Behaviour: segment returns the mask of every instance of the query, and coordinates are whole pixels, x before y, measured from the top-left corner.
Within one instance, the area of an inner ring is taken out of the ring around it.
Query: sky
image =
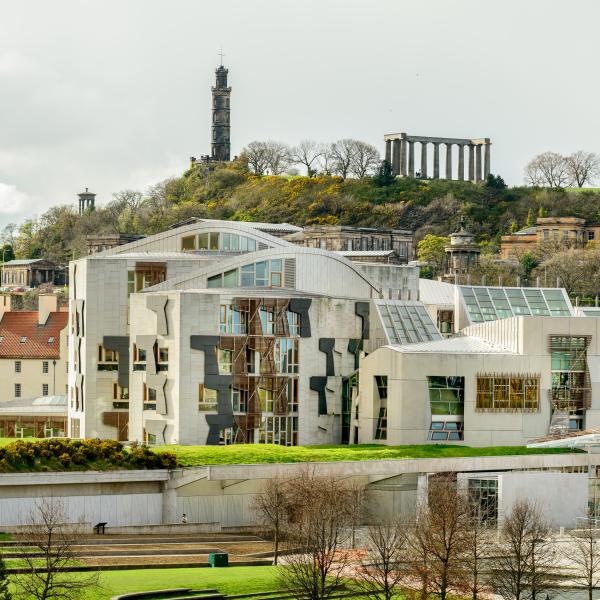
[[[491,137],[491,168],[513,186],[521,183],[524,164],[536,154],[549,150],[568,153],[581,149],[600,153],[600,120],[598,111],[600,38],[597,34],[600,8],[597,0],[302,0],[0,0],[0,226],[39,216],[52,205],[73,204],[85,186],[96,193],[98,205],[110,201],[114,193],[124,189],[143,189],[186,170],[190,157],[210,153],[210,90],[222,47],[232,89],[231,135],[233,156],[251,141],[271,139],[293,144],[307,138],[326,142],[349,136],[367,141],[384,151],[383,134],[402,131],[414,135],[470,138]]]

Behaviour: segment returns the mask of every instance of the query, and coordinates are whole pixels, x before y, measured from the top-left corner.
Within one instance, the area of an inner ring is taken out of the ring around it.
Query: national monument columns
[[[477,182],[486,178],[490,174],[491,142],[489,138],[466,139],[462,138],[446,138],[415,136],[404,133],[388,134],[384,136],[386,146],[385,153],[386,159],[390,164],[395,175],[415,177],[415,143],[420,144],[420,171],[417,175],[424,179],[429,176],[428,167],[428,147],[430,143],[433,147],[433,179],[438,179],[440,175],[440,147],[444,147],[445,161],[445,179],[453,179],[453,145],[458,146],[458,161],[456,179]],[[468,175],[465,177],[465,148],[468,148]]]

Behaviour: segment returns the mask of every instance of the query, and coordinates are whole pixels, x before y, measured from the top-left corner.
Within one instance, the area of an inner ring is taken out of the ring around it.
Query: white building
[[[418,296],[418,268],[384,264],[352,263],[333,251],[300,247],[276,236],[287,234],[294,226],[195,219],[180,227],[74,261],[70,266],[71,302],[69,397],[69,429],[71,437],[101,437],[168,443],[272,442],[290,445],[337,442],[348,437],[350,380],[357,368],[361,350],[374,347],[369,333],[376,300],[385,299],[391,306],[414,302]]]
[[[358,419],[353,420],[351,437],[357,437],[360,443],[417,444],[430,442],[463,443],[472,446],[523,445],[536,438],[576,430],[600,427],[600,319],[576,317],[565,291],[558,289],[461,287],[456,287],[454,314],[459,332],[452,337],[417,343],[393,342],[377,349],[362,360],[359,373]]]

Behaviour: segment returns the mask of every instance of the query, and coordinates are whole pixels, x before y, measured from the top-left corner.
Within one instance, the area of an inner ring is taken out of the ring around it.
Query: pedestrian
[[[183,513],[181,519],[181,524],[187,524],[188,520],[187,519],[186,513]]]

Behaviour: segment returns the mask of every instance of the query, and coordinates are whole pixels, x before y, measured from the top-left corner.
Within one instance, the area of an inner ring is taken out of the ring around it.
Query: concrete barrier
[[[217,522],[213,523],[189,523],[185,524],[147,525],[106,527],[106,534],[122,534],[131,535],[154,534],[174,534],[183,535],[189,533],[217,533],[221,532],[221,524]]]

